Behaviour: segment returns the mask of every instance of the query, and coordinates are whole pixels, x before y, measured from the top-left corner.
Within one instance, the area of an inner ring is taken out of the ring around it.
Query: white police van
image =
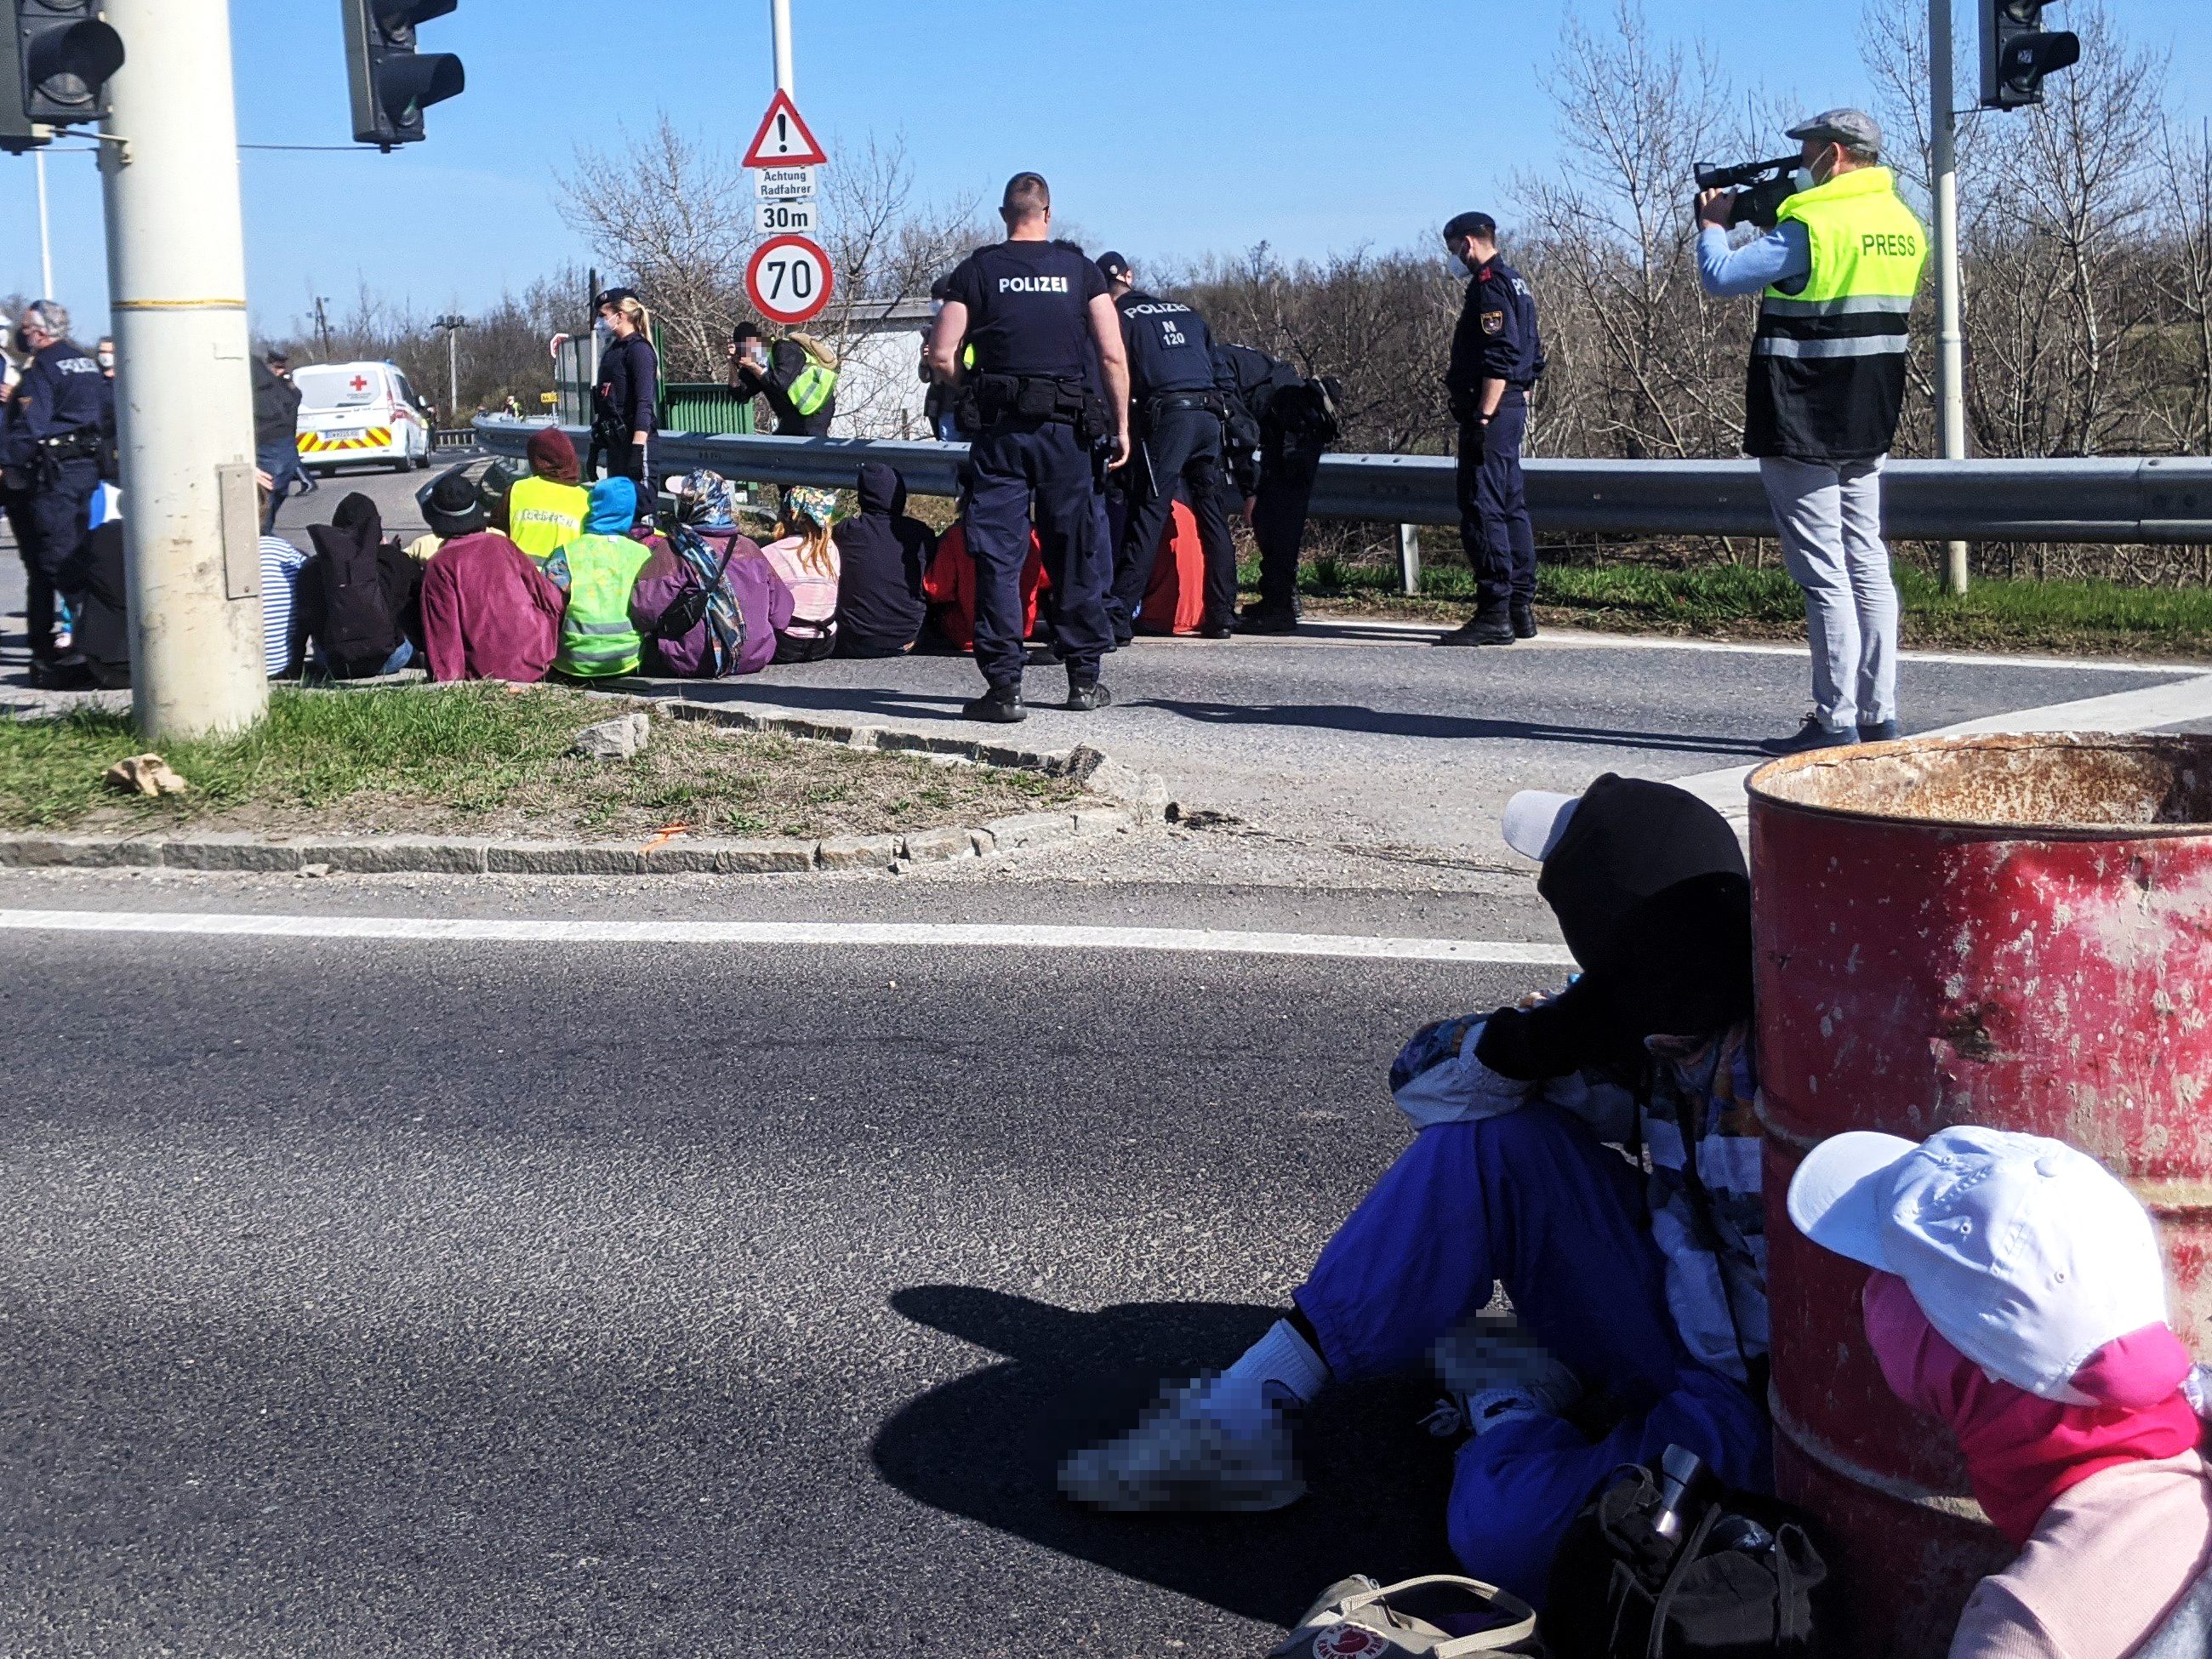
[[[302,395],[297,418],[297,447],[302,468],[315,471],[358,465],[383,465],[402,471],[429,465],[433,441],[428,416],[422,402],[397,366],[388,361],[307,365],[295,369],[292,379]]]

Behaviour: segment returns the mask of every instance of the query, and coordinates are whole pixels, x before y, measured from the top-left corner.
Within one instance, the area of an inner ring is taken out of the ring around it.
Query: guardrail
[[[2212,457],[1892,461],[1884,470],[1884,532],[1899,539],[2109,543],[2212,543]],[[1645,461],[1539,459],[1525,464],[1527,499],[1537,529],[1567,533],[1766,536],[1775,532],[1753,460]],[[707,468],[738,480],[850,488],[858,465],[873,460],[896,467],[915,494],[954,495],[968,446],[938,442],[661,434],[653,443],[653,461],[664,471]],[[1457,525],[1454,461],[1449,457],[1332,453],[1321,461],[1310,510],[1316,515],[1413,525]],[[539,423],[480,417],[475,427],[483,448],[516,459]],[[583,455],[589,432],[563,428]]]

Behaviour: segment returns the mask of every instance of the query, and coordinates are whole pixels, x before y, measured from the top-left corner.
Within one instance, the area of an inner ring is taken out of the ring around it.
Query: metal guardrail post
[[[1419,526],[1410,523],[1400,523],[1397,532],[1402,592],[1408,596],[1419,594],[1421,583],[1421,556]]]

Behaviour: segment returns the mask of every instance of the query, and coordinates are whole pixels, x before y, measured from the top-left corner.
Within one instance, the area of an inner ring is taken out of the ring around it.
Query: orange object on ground
[[[1205,557],[1193,510],[1181,500],[1171,502],[1171,520],[1158,547],[1139,620],[1146,627],[1181,635],[1196,634],[1203,620],[1205,605]]]
[[[964,523],[957,522],[942,534],[923,578],[923,592],[933,624],[946,641],[959,650],[973,651],[975,608],[975,568],[965,546]],[[1033,530],[1030,554],[1022,575],[1024,638],[1035,637],[1040,595],[1050,587],[1042,566],[1040,539]]]

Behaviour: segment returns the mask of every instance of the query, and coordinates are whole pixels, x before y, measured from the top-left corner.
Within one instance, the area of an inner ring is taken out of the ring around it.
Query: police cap
[[[1127,281],[1132,275],[1131,268],[1124,257],[1117,252],[1109,251],[1098,256],[1096,264],[1103,274],[1110,281]]]

